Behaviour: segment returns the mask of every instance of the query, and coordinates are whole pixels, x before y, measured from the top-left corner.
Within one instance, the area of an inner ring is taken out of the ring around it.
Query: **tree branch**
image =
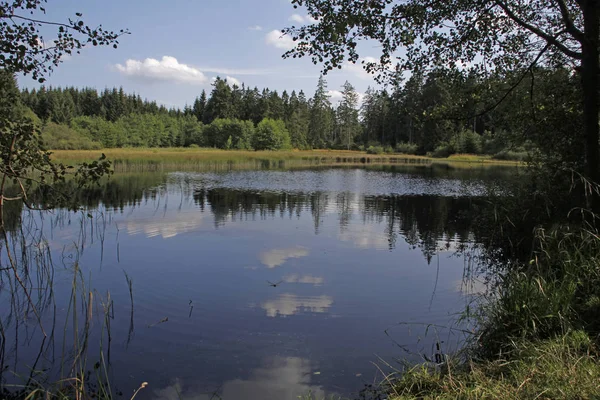
[[[449,119],[466,120],[474,118],[480,117],[490,112],[496,108],[505,101],[511,93],[521,84],[527,75],[527,74],[531,73],[536,64],[551,45],[549,42],[539,53],[533,61],[529,65],[525,71],[520,77],[504,94],[500,99],[490,106],[486,108],[482,111],[466,118],[447,118]]]
[[[68,29],[75,29],[77,28],[72,25],[48,21],[38,20],[26,17],[21,16],[14,14],[10,14],[12,15],[8,15],[0,17],[1,18],[15,18],[24,20],[29,22],[46,25],[61,26]]]
[[[563,20],[565,24],[567,32],[569,32],[577,41],[581,43],[584,39],[584,35],[582,31],[576,27],[570,13],[564,0],[557,0]]]
[[[543,39],[549,44],[555,47],[564,54],[569,57],[574,58],[580,60],[582,59],[582,53],[570,49],[558,40],[558,36],[553,36],[543,31],[539,28],[525,21],[516,15],[504,2],[500,0],[496,0],[497,5],[506,13],[509,18],[522,27],[528,30]]]

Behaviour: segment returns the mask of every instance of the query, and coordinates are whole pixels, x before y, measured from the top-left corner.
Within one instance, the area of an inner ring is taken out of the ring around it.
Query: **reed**
[[[53,153],[54,160],[68,164],[74,164],[89,161],[96,159],[103,153],[112,161],[116,172],[170,171],[180,169],[192,170],[223,169],[284,168],[299,166],[305,166],[351,164],[361,165],[378,164],[410,164],[425,165],[435,163],[472,164],[485,165],[519,165],[514,162],[499,161],[483,156],[470,156],[456,157],[449,159],[437,159],[421,156],[397,154],[386,154],[376,155],[355,151],[330,150],[294,151],[230,151],[214,149],[166,148],[159,149],[155,148],[119,148],[121,149],[87,150],[58,150]]]
[[[397,372],[383,381],[382,390],[391,395],[391,399],[440,399],[444,398],[479,399],[511,398],[516,399],[593,399],[600,398],[600,321],[600,233],[593,218],[593,222],[556,226],[551,229],[538,229],[529,261],[520,263],[514,262],[497,277],[497,286],[484,297],[475,315],[478,329],[472,334],[463,350],[439,363],[413,366]]]
[[[80,214],[80,231],[75,242],[69,247],[63,249],[62,261],[64,270],[70,274],[70,294],[64,312],[60,312],[54,293],[54,276],[56,268],[44,235],[46,219],[29,212],[24,212],[19,230],[11,232],[4,231],[0,246],[0,299],[11,305],[0,314],[0,365],[8,367],[0,369],[0,398],[5,399],[92,399],[111,400],[118,397],[110,383],[110,352],[112,339],[111,322],[114,318],[114,304],[109,292],[102,296],[91,288],[91,276],[87,278],[80,265],[80,257],[90,243],[104,235],[105,219],[99,217],[99,212],[91,219],[86,211]],[[7,346],[17,349],[22,341],[32,346],[39,344],[38,354],[33,363],[19,361],[19,355],[11,350],[14,360],[8,360]],[[61,211],[50,220],[50,229],[68,222]],[[133,292],[131,279],[125,275],[129,287],[133,318]],[[93,320],[102,321],[100,333],[94,330]],[[145,381],[133,394],[133,398],[148,385]],[[9,331],[14,344],[7,344]],[[32,326],[28,319],[36,322],[39,327]],[[27,318],[28,314],[35,314],[35,319]],[[62,320],[62,330],[58,325]]]

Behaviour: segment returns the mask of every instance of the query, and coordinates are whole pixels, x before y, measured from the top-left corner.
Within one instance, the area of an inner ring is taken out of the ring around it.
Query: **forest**
[[[360,101],[360,96],[348,81],[343,87],[342,98],[336,105],[331,101],[326,79],[321,75],[313,96],[309,98],[304,92],[270,90],[231,85],[225,79],[217,78],[210,93],[203,92],[185,109],[168,108],[134,94],[125,93],[123,88],[104,89],[100,92],[93,88],[41,88],[21,91],[21,98],[29,116],[41,126],[46,147],[53,149],[91,149],[125,147],[203,147],[246,150],[315,149],[346,149],[382,153],[427,154],[436,157],[447,157],[456,153],[484,154],[499,159],[524,160],[543,145],[543,141],[518,114],[536,115],[543,121],[553,114],[553,104],[539,104],[544,98],[547,103],[549,91],[561,90],[567,98],[577,99],[568,70],[539,70],[533,92],[532,83],[525,78],[498,106],[492,103],[512,82],[512,77],[502,76],[478,77],[459,71],[452,74],[435,71],[426,74],[414,74],[390,87],[379,89],[369,88]]]

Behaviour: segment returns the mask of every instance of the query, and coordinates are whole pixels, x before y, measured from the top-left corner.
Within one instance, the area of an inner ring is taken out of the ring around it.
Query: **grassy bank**
[[[437,365],[419,365],[386,380],[384,385],[393,399],[566,399],[600,399],[600,233],[593,223],[585,223],[580,226],[560,226],[548,231],[540,229],[537,233],[530,262],[514,263],[500,275],[498,287],[489,294],[478,311],[478,330],[462,353]]]
[[[90,150],[57,150],[53,152],[55,160],[64,163],[73,164],[97,159],[103,152],[114,164],[115,170],[119,172],[160,169],[166,170],[180,168],[195,169],[208,165],[216,166],[220,165],[241,167],[270,166],[284,165],[288,166],[301,165],[368,164],[417,164],[450,163],[467,166],[480,165],[518,165],[516,162],[494,160],[486,156],[464,155],[457,155],[444,159],[431,158],[422,156],[395,154],[372,155],[364,152],[332,150],[294,151],[231,151],[212,149],[173,148],[122,148],[118,149]]]
[[[600,368],[595,347],[586,332],[576,331],[557,338],[537,342],[523,341],[513,343],[512,352],[505,358],[500,356],[497,360],[464,362],[449,360],[438,367],[418,366],[406,371],[397,381],[388,380],[391,400],[420,399],[597,399],[600,394]]]

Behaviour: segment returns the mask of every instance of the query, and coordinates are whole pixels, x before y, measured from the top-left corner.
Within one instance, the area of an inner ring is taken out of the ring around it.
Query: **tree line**
[[[455,153],[489,154],[501,158],[522,158],[542,145],[530,127],[523,124],[524,113],[548,117],[548,108],[539,104],[558,90],[568,98],[574,98],[572,77],[567,70],[538,70],[535,93],[531,92],[527,78],[515,86],[513,82],[516,77],[495,75],[484,78],[458,71],[452,74],[435,70],[425,75],[418,73],[380,89],[369,88],[362,97],[348,81],[341,89],[341,99],[336,105],[332,101],[325,76],[320,77],[313,97],[308,98],[303,91],[281,92],[228,84],[226,79],[216,78],[209,94],[204,91],[189,105],[182,108],[169,108],[116,88],[99,91],[93,88],[41,88],[21,91],[22,103],[41,126],[47,146],[57,149],[116,147],[187,147],[192,146],[247,150],[310,149],[342,149],[365,150],[375,153],[394,152],[431,155],[445,157]],[[504,101],[492,107],[500,96]]]

